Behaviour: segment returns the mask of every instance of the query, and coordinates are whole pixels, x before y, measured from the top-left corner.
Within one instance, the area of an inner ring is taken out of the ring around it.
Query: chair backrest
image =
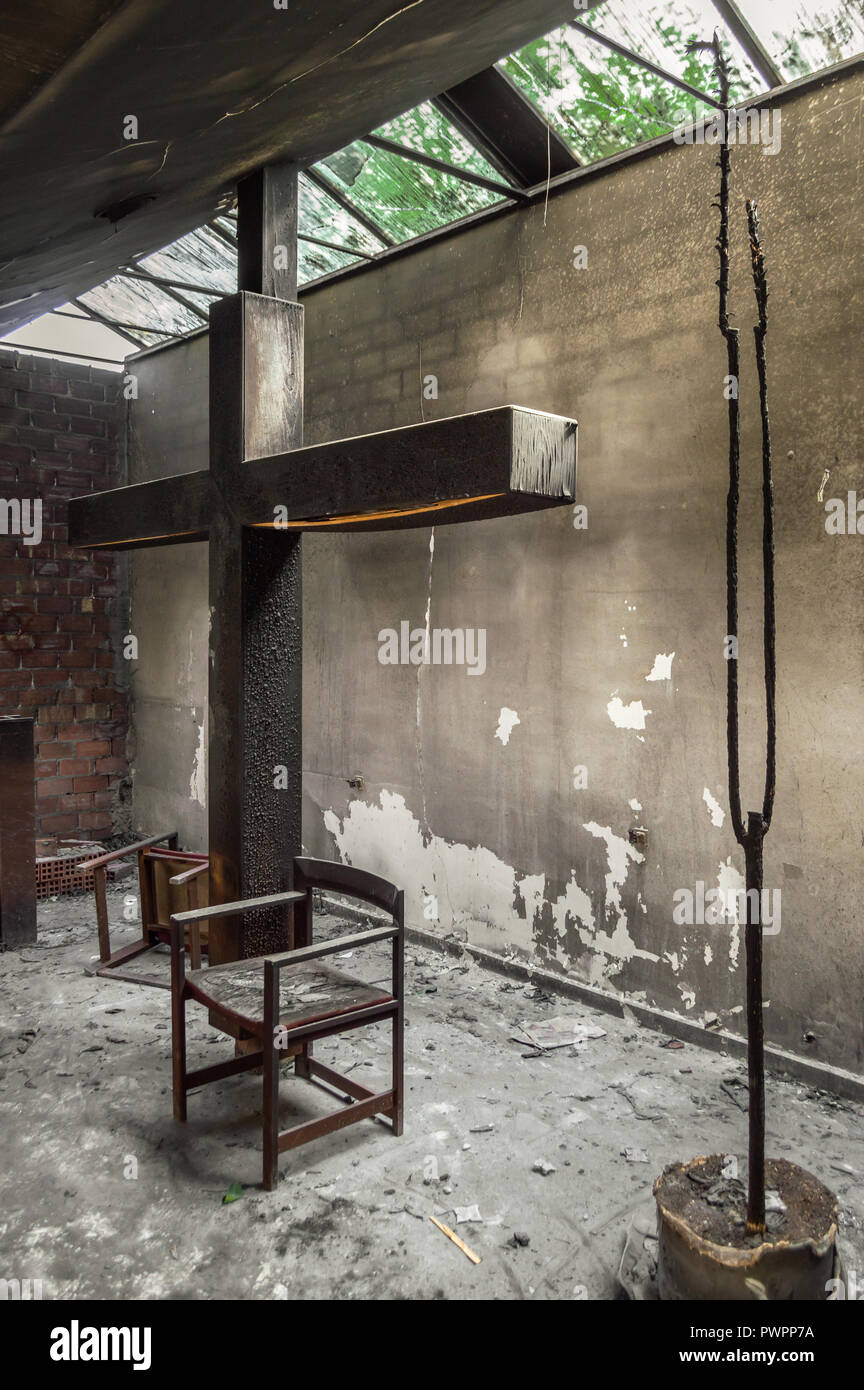
[[[145,911],[150,920],[143,924],[150,928],[158,926],[169,928],[171,913],[188,907],[188,892],[182,888],[177,888],[168,883],[171,877],[194,865],[207,862],[207,855],[180,850],[168,850],[153,847],[143,850],[139,860],[142,923]],[[196,880],[197,905],[206,906],[209,900],[208,887],[208,875],[204,874]]]
[[[299,891],[305,891],[310,888],[328,889],[355,898],[390,914],[401,924],[403,911],[403,891],[392,883],[378,876],[348,865],[306,857],[294,858],[295,888]]]

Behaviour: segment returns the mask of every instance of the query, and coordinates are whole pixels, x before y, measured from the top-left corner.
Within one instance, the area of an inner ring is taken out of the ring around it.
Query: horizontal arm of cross
[[[576,487],[577,433],[575,421],[518,407],[510,406],[297,449],[242,463],[217,485],[206,470],[75,499],[70,503],[70,544],[95,548],[145,546],[205,539],[214,516],[227,511],[239,525],[293,530],[336,529],[393,529],[509,515],[573,502]]]

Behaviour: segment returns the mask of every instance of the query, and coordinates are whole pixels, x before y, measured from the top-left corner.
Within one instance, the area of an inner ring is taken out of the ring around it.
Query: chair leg
[[[180,989],[172,989],[172,1054],[174,1118],[184,1123],[187,1118],[187,1101],[185,1081],[186,1073],[186,1002],[185,993],[181,985]]]
[[[310,1065],[309,1064],[312,1057],[313,1050],[313,1046],[312,1042],[308,1042],[301,1045],[301,1049],[295,1058],[294,1065],[295,1076],[300,1078],[309,1079],[311,1075]]]
[[[275,1028],[278,1017],[278,978],[269,963],[265,968],[265,989],[264,1034],[262,1040],[263,1068],[263,1185],[266,1191],[274,1189],[278,1185],[279,1086],[280,1057],[276,1045]]]
[[[395,1096],[392,1126],[394,1135],[401,1136],[403,1132],[404,1074],[404,1035],[402,1009],[401,1004],[393,1019],[392,1054],[392,1086]]]

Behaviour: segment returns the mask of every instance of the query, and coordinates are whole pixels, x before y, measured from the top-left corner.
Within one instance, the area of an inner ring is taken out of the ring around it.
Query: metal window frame
[[[721,101],[691,84],[684,79],[679,78],[658,65],[615,40],[602,34],[579,21],[569,19],[568,26],[672,85],[698,100],[719,110],[724,109]]]
[[[301,294],[376,265],[513,209],[514,205],[527,205],[583,177],[595,177],[622,162],[641,157],[672,141],[672,131],[589,164],[579,164],[573,153],[574,167],[531,185],[516,186],[495,181],[380,136],[368,135],[357,138],[365,143],[501,194],[502,201],[400,243],[323,174],[320,164],[303,169],[306,178],[382,244],[384,249],[374,254],[302,233],[298,239],[355,258],[354,264],[334,269],[304,284]],[[737,104],[738,111],[768,98],[773,102],[803,88],[818,86],[864,66],[864,57],[859,54],[787,82],[733,0],[711,1],[762,78],[781,77],[776,85]],[[118,269],[111,278],[137,280],[154,284],[199,319],[200,325],[179,334],[167,334],[163,343],[143,345],[123,329],[156,334],[159,330],[115,320],[75,299],[70,300],[91,319],[127,338],[140,352],[152,352],[207,331],[208,314],[182,294],[182,289],[223,299],[227,291],[154,275],[138,263],[157,252],[148,252]],[[566,24],[708,105],[720,109],[718,100],[581,22],[567,18]],[[473,118],[460,126],[459,114],[448,103],[448,91],[433,102],[490,164],[503,167],[493,136],[485,133],[483,120]],[[230,246],[237,246],[234,236],[212,220],[204,225]],[[513,84],[537,117],[537,129],[545,131],[547,123],[541,110]],[[56,350],[60,355],[96,361],[116,360]],[[33,347],[32,351],[49,353],[53,350]],[[489,112],[490,129],[495,113]],[[231,219],[229,209],[220,214]],[[17,350],[21,345],[7,344]]]
[[[371,134],[360,137],[359,143],[364,143],[384,152],[390,153],[441,173],[455,177],[464,182],[497,194],[506,199],[519,200],[525,196],[522,189],[489,178],[422,152],[410,148],[390,139]]]
[[[734,0],[712,0],[713,6],[738,42],[760,76],[772,87],[783,86],[787,79],[767,50]]]

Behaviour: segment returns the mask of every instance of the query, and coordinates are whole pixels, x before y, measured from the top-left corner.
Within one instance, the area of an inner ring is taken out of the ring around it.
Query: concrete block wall
[[[406,885],[409,921],[706,1023],[743,1031],[743,934],[739,923],[676,922],[676,893],[741,886],[743,862],[729,825],[726,785],[724,531],[727,478],[723,343],[716,325],[716,150],[671,144],[523,208],[306,295],[306,439],[310,443],[513,402],[579,418],[581,504],[588,508],[588,529],[576,529],[570,509],[483,523],[377,535],[308,535],[304,541],[304,838],[307,851],[364,865]],[[863,485],[860,471],[862,350],[855,185],[863,78],[856,72],[790,94],[782,105],[782,149],[773,157],[752,146],[735,150],[733,308],[742,333],[742,775],[746,810],[762,803],[762,755],[759,428],[751,329],[755,311],[746,245],[745,195],[760,199],[770,284],[769,377],[777,491],[779,764],[775,819],[766,848],[766,887],[782,891],[782,929],[765,940],[769,1040],[817,1061],[864,1070],[864,973],[859,904],[864,806],[859,774],[864,707],[864,651],[860,641],[864,538],[827,533],[825,501]],[[173,653],[169,664],[142,660],[136,678],[148,699],[138,722],[134,801],[149,829],[182,809],[190,842],[206,844],[206,795],[200,775],[206,693],[206,548],[191,545],[134,558],[133,620]],[[140,399],[130,407],[130,477],[206,466],[206,341],[139,359]],[[379,633],[406,620],[418,628],[483,628],[488,662],[482,679],[457,666],[381,665]],[[438,399],[423,398],[422,379],[437,376]],[[588,247],[588,269],[573,268],[575,246]],[[641,847],[628,838],[637,826],[648,832]]]

